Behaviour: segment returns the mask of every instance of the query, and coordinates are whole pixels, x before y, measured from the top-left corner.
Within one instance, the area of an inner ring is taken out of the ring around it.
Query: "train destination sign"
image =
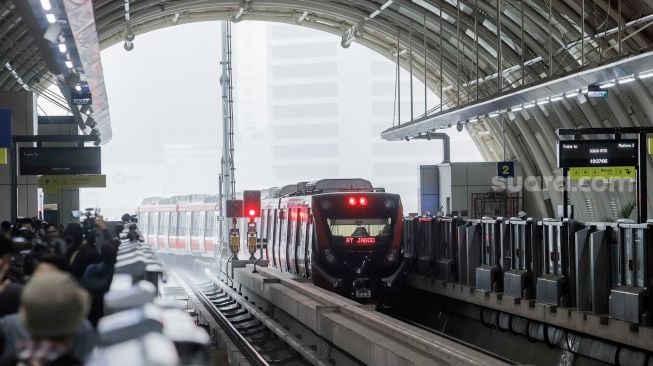
[[[623,140],[584,140],[562,141],[558,142],[558,168],[585,167],[635,166],[638,164],[638,142],[634,139],[625,139]]]
[[[345,237],[345,242],[346,244],[357,245],[372,245],[376,243],[376,238],[374,237]]]

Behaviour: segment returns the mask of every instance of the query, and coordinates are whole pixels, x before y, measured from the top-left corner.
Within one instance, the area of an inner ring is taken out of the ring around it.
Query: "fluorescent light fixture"
[[[393,0],[390,0],[388,1],[380,7],[380,10],[383,10],[390,6],[393,2]]]
[[[565,97],[568,98],[574,97],[578,95],[580,93],[577,90],[575,91],[571,91],[564,94]]]
[[[615,86],[615,82],[613,81],[608,81],[610,82],[603,83],[599,85],[599,88],[602,89],[607,89],[612,87]]]
[[[618,82],[620,84],[624,84],[629,83],[635,80],[635,77],[633,76],[630,76],[619,79]]]
[[[510,111],[513,112],[517,112],[523,110],[523,108],[520,104],[520,106],[514,106],[510,108]]]
[[[559,95],[557,96],[552,97],[551,96],[550,101],[553,102],[559,101],[563,99],[563,96]]]
[[[488,114],[489,117],[495,117],[499,116],[499,112],[497,111],[498,112],[493,112]]]
[[[66,60],[65,63],[66,67],[70,69],[74,68],[73,67],[73,62],[70,60]]]
[[[50,11],[52,7],[51,8],[51,4],[49,0],[40,0],[41,5],[44,11]]]
[[[64,53],[64,55],[67,51],[67,47],[65,43],[60,43],[58,44],[58,48],[60,52],[60,53]]]
[[[523,108],[526,109],[527,109],[531,108],[535,106],[535,103],[534,102],[530,102],[530,103],[523,104]]]
[[[536,105],[541,105],[548,104],[549,102],[549,100],[547,99],[542,99],[544,100],[540,100],[536,102],[538,104]]]
[[[642,79],[644,79],[648,78],[653,77],[653,71],[647,71],[649,72],[644,72],[639,74],[639,78]]]
[[[480,131],[475,135],[480,136],[490,135],[491,133],[491,131],[485,130],[484,131]]]
[[[581,94],[585,94],[588,93],[589,89],[588,87],[583,87],[581,90]]]
[[[371,19],[375,17],[381,13],[381,10],[377,10],[373,12],[369,17]]]
[[[469,123],[473,123],[478,121],[478,117],[475,117],[468,120]]]
[[[47,13],[46,16],[47,21],[51,24],[54,24],[57,20],[54,14],[50,13]]]

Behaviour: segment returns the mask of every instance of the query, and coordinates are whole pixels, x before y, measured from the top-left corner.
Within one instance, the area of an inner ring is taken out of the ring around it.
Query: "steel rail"
[[[254,365],[261,366],[268,366],[270,365],[262,356],[245,338],[226,317],[222,314],[205,294],[183,274],[175,272],[173,272],[173,276],[175,276],[182,287],[190,290],[193,294],[206,309],[238,348],[247,360]]]
[[[328,360],[323,359],[315,352],[302,345],[300,339],[295,336],[289,331],[270,317],[266,315],[260,310],[244,299],[235,291],[227,285],[214,277],[211,277],[210,280],[235,301],[246,310],[255,318],[264,324],[268,329],[274,333],[287,344],[300,354],[304,358],[313,365],[324,366],[333,366]]]

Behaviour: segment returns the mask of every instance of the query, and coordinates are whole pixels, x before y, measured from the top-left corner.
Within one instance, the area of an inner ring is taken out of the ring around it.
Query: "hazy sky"
[[[221,114],[219,77],[220,69],[220,22],[206,22],[172,27],[137,36],[134,51],[126,52],[120,43],[103,51],[102,59],[111,115],[113,138],[102,150],[103,171],[107,176],[107,189],[84,189],[81,194],[81,207],[100,207],[106,215],[116,217],[135,208],[146,196],[217,192],[221,141]],[[457,133],[454,128],[450,134],[453,140],[452,155],[455,160],[482,160],[467,133]],[[256,167],[249,164],[237,167],[237,174],[242,184],[238,189],[270,186],[263,177],[257,174]],[[265,165],[271,163],[251,145],[239,138],[241,146],[237,146],[237,161],[256,162]],[[265,25],[243,22],[236,25],[236,33],[250,29],[265,30]],[[355,44],[346,51],[356,53],[374,57],[373,52]],[[440,162],[439,147],[433,145],[434,156],[432,163]],[[356,79],[341,80],[344,86],[355,87]],[[303,180],[299,171],[297,177],[289,177],[289,182]],[[255,105],[240,106],[237,99],[237,108],[260,108]],[[317,32],[296,27],[296,32]],[[363,124],[370,122],[353,120],[350,123]],[[338,45],[339,38],[332,36],[333,42]],[[238,125],[238,129],[247,130],[248,126]],[[237,87],[244,87],[242,79]],[[388,67],[394,67],[388,59]],[[368,136],[372,139],[381,137]]]

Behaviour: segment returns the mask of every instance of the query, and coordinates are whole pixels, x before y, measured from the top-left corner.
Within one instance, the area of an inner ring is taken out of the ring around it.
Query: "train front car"
[[[315,228],[315,238],[312,250],[311,266],[313,281],[316,285],[358,300],[370,300],[381,303],[398,288],[400,275],[403,268],[403,257],[401,245],[402,214],[402,205],[399,195],[379,192],[356,192],[354,193],[333,193],[317,194],[312,197],[312,206]]]

